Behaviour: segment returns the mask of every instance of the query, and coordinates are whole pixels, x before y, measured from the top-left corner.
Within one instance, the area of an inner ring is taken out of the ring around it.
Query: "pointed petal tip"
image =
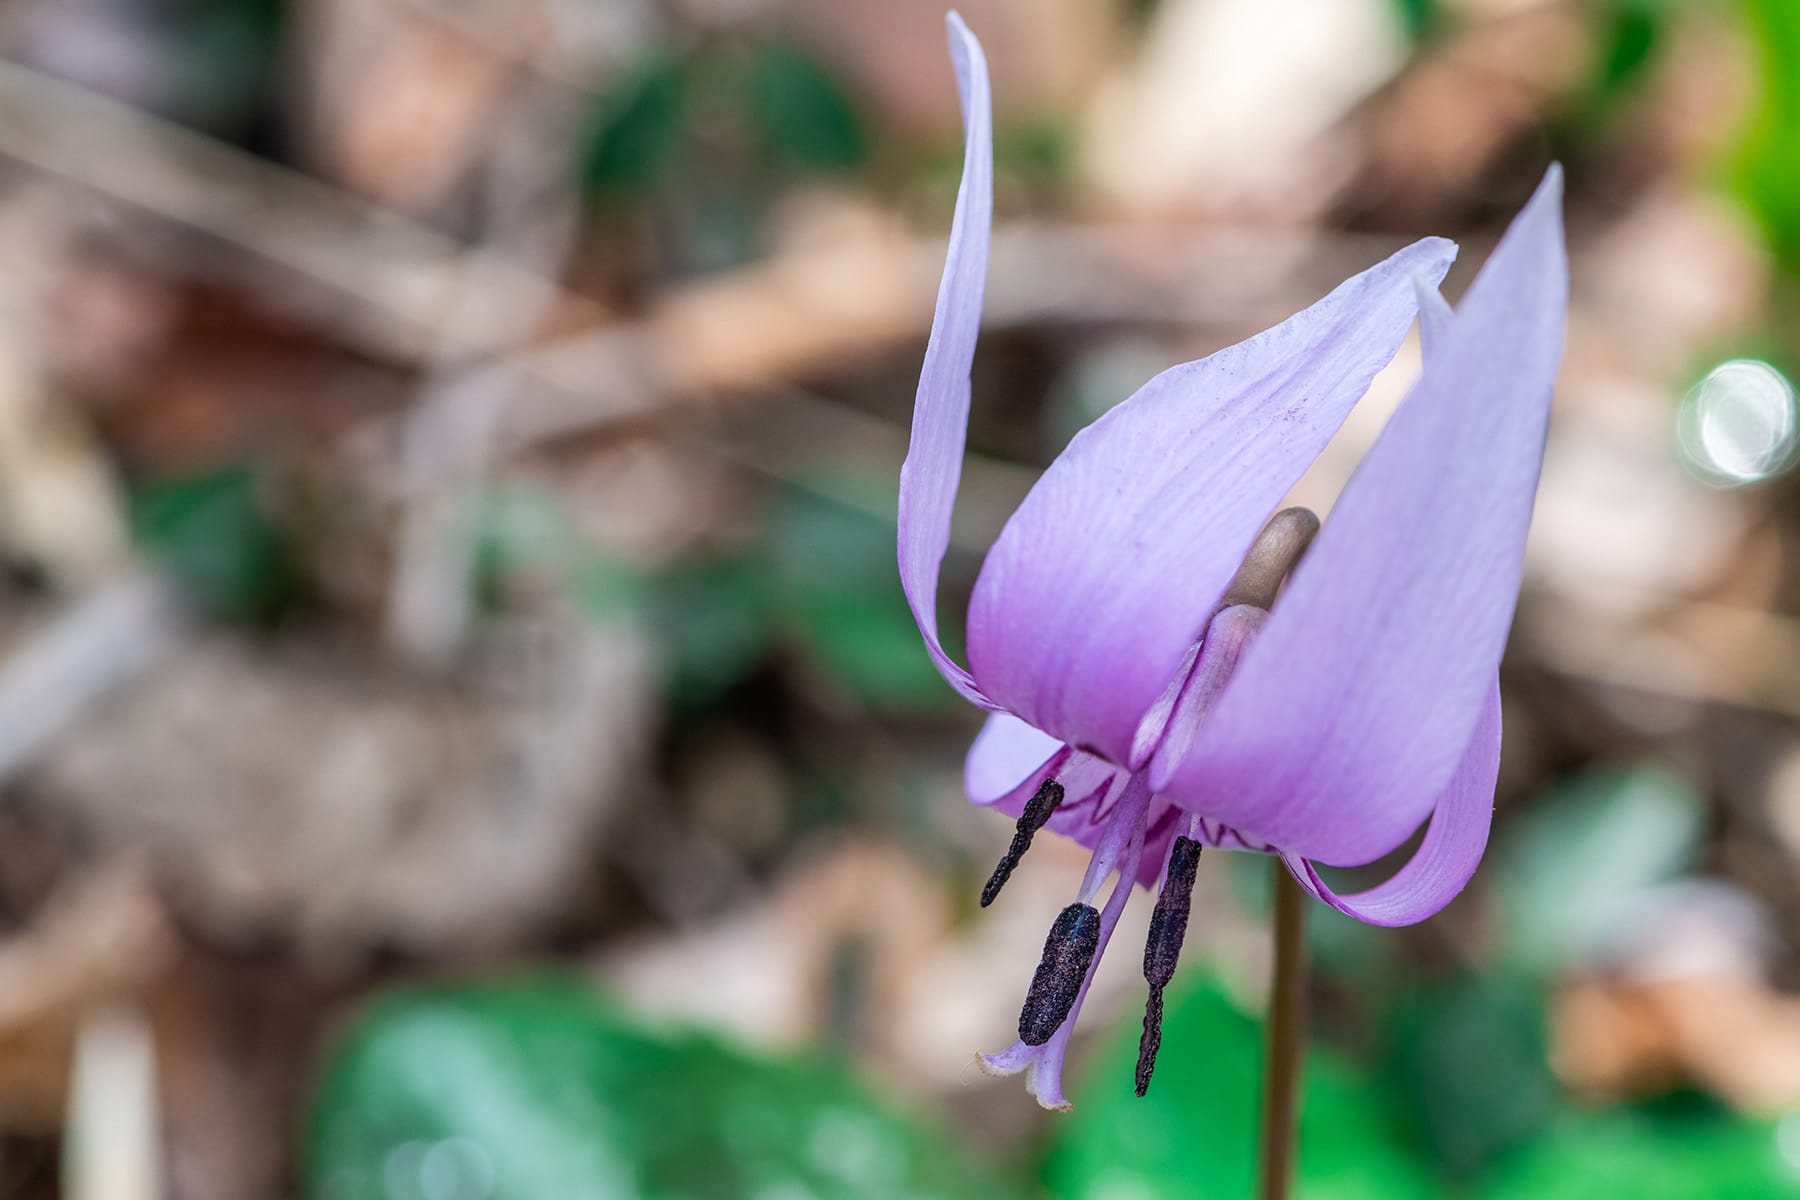
[[[984,58],[981,43],[957,10],[951,9],[946,12],[945,22],[951,53],[959,62],[967,58]]]
[[[1460,247],[1454,240],[1437,236],[1426,236],[1395,252],[1388,261],[1409,268],[1412,274],[1440,282],[1459,255]]]
[[[1422,238],[1414,245],[1434,253],[1434,257],[1441,258],[1446,268],[1458,257],[1461,245],[1452,239],[1434,235]]]
[[[944,651],[939,633],[936,604],[941,563],[946,550],[965,446],[970,398],[969,375],[979,331],[988,259],[992,206],[992,156],[991,101],[985,61],[979,43],[954,13],[947,18],[949,49],[965,125],[964,161],[945,263],[919,379],[907,456],[901,467],[897,520],[898,566],[904,593],[933,661],[942,676],[965,700],[993,709],[966,671]]]
[[[1553,225],[1556,230],[1559,243],[1561,239],[1564,186],[1564,174],[1560,163],[1552,162],[1527,202],[1514,219],[1513,228],[1540,224]]]

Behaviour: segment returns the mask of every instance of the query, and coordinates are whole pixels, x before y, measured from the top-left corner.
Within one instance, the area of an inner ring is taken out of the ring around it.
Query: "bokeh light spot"
[[[1792,465],[1795,442],[1795,391],[1788,379],[1768,363],[1751,359],[1734,359],[1714,367],[1684,398],[1678,418],[1678,439],[1687,464],[1703,479],[1718,486],[1737,486],[1776,476]]]

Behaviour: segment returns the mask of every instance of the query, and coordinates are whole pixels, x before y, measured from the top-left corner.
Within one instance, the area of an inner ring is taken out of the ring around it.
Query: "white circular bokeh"
[[[1768,363],[1752,359],[1732,359],[1712,369],[1683,399],[1676,428],[1682,452],[1689,466],[1703,479],[1718,486],[1738,486],[1775,476],[1791,465],[1795,447],[1795,391],[1788,379]]]

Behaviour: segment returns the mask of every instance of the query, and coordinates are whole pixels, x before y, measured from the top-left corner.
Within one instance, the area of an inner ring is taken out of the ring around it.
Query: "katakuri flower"
[[[1567,314],[1560,171],[1552,168],[1453,313],[1436,290],[1456,247],[1428,237],[1349,280],[1308,309],[1243,343],[1163,372],[1076,436],[1036,483],[990,549],[969,602],[966,670],[948,656],[938,638],[936,595],[963,455],[991,226],[992,164],[989,83],[981,45],[954,13],[948,27],[965,122],[966,158],[899,491],[898,554],[902,585],[934,663],[954,690],[992,714],[967,756],[969,797],[1017,818],[1017,835],[981,898],[990,903],[1041,827],[1094,850],[1075,900],[1055,919],[1010,1049],[983,1059],[997,1073],[1023,1072],[1041,1104],[1065,1108],[1060,1069],[1083,997],[1133,884],[1161,885],[1144,960],[1151,991],[1137,1077],[1142,1094],[1160,1041],[1161,994],[1179,954],[1198,854],[1205,846],[1276,853],[1311,896],[1366,923],[1401,926],[1434,914],[1464,887],[1486,846],[1500,748],[1498,666],[1511,621]],[[1309,512],[1273,512],[1401,344],[1416,315],[1422,323],[1423,371],[1317,532]],[[1429,821],[1416,854],[1385,883],[1357,894],[1335,895],[1313,865],[1365,865],[1394,850]]]

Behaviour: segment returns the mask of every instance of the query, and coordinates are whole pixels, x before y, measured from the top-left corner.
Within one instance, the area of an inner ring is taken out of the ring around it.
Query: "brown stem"
[[[1275,958],[1266,1029],[1260,1159],[1260,1200],[1288,1200],[1293,1171],[1299,1083],[1305,1044],[1305,973],[1304,942],[1306,897],[1278,857],[1272,857]]]

